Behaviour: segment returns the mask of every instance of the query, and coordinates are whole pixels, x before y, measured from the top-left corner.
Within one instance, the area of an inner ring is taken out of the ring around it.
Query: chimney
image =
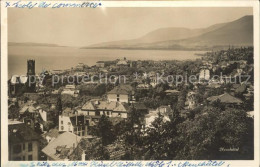
[[[81,161],[85,161],[85,157],[86,155],[84,150],[83,150],[81,159],[83,160]]]

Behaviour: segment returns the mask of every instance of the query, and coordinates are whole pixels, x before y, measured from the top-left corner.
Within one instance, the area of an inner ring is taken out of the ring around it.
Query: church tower
[[[31,75],[35,75],[35,60],[28,60],[27,63],[27,76],[29,77]]]
[[[29,84],[29,77],[34,77],[35,79],[35,60],[27,60],[27,78],[28,76],[27,85],[27,91],[30,92],[35,92],[36,88],[36,82],[32,83]],[[31,80],[33,80],[32,78]]]

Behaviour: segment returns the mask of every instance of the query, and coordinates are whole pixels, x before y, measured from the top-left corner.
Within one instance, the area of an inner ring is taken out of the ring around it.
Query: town
[[[209,51],[201,55],[197,55],[197,59],[183,61],[171,60],[163,61],[118,59],[111,61],[99,61],[91,67],[81,62],[76,66],[66,70],[55,69],[43,71],[36,75],[37,60],[27,60],[27,74],[23,76],[13,75],[8,81],[8,128],[9,160],[24,161],[47,160],[84,160],[176,160],[189,159],[193,160],[212,159],[254,159],[254,151],[254,51],[254,47],[228,47],[230,48],[217,51]],[[29,84],[30,75],[36,77],[35,82]],[[189,79],[184,79],[186,75]]]

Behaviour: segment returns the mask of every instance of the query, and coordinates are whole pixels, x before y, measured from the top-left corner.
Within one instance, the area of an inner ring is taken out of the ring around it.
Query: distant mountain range
[[[155,49],[188,50],[205,50],[214,48],[219,47],[226,47],[230,45],[237,46],[253,46],[253,15],[249,15],[241,18],[237,20],[231,22],[218,24],[213,25],[207,28],[196,29],[180,28],[164,28],[158,29],[147,34],[140,38],[131,40],[123,40],[119,41],[107,42],[83,47],[80,49]]]

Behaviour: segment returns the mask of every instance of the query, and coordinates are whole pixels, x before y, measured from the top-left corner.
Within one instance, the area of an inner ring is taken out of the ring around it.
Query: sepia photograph
[[[98,7],[94,9],[88,8],[35,8],[29,9],[7,8],[7,79],[1,82],[7,82],[6,91],[8,95],[8,123],[1,126],[8,126],[8,161],[67,161],[140,160],[255,160],[255,140],[255,103],[255,83],[260,81],[255,76],[254,14],[253,7]],[[214,161],[207,162],[214,166]]]

